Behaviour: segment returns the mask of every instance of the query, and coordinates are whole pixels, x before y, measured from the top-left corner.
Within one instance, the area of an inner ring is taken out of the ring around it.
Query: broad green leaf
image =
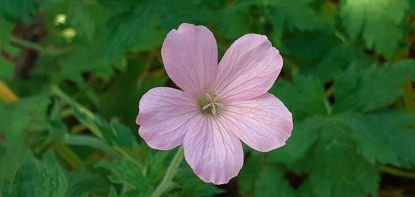
[[[21,167],[17,171],[13,183],[4,188],[3,193],[3,197],[14,196],[20,196],[47,197],[64,196],[67,190],[67,180],[64,173],[62,167],[57,163],[47,163],[41,162],[36,160],[30,152],[25,155],[25,161]]]
[[[319,79],[324,82],[328,82],[343,71],[347,69],[350,65],[354,64],[363,65],[369,65],[373,60],[361,50],[356,50],[355,48],[344,46],[332,46],[330,50],[326,52],[324,56],[317,59],[305,67],[303,67],[303,72],[312,76]],[[317,42],[314,46],[319,44]]]
[[[273,151],[269,154],[268,160],[272,162],[283,163],[288,165],[296,161],[304,156],[308,151],[314,142],[319,138],[321,129],[322,130],[325,119],[320,117],[311,117],[304,120],[299,121],[295,121],[294,128],[291,136],[288,140],[286,145],[280,148]]]
[[[118,184],[123,184],[127,185],[129,189],[125,192],[126,196],[140,196],[144,197],[146,196],[150,196],[154,189],[146,177],[144,169],[142,165],[135,161],[128,159],[122,159],[120,160],[104,162],[101,162],[96,165],[96,167],[103,167],[111,170],[114,174],[108,177],[111,182]]]
[[[318,60],[322,59],[325,54],[331,52],[335,47],[339,47],[341,42],[338,38],[334,36],[334,32],[329,30],[320,30],[322,31],[304,32],[294,32],[292,36],[285,38],[282,42],[287,50],[298,58],[303,61]],[[302,61],[300,65],[304,64]]]
[[[295,119],[300,119],[304,118],[308,116],[321,115],[327,115],[329,112],[325,105],[326,100],[323,86],[319,80],[311,77],[307,77],[294,73],[293,76],[293,81],[292,83],[279,79],[275,85],[271,88],[270,92],[280,98],[287,107],[292,113]]]
[[[68,188],[65,195],[67,197],[76,197],[86,193],[92,189],[96,183],[100,181],[98,176],[93,174],[86,169],[82,168],[79,168],[67,173],[68,184]]]
[[[350,196],[363,197],[368,196],[369,194],[374,196],[377,194],[379,177],[376,166],[371,165],[356,153],[355,149],[349,141],[337,139],[329,139],[318,142],[318,144],[304,162],[310,173],[304,185],[310,184],[313,192],[308,196],[329,197],[329,196],[346,197]],[[332,130],[332,128],[339,128],[336,126],[327,125],[325,128],[330,130],[326,132],[336,132]]]
[[[114,122],[109,124],[104,118],[97,114],[91,112],[84,107],[76,103],[72,103],[73,110],[75,115],[78,119],[82,123],[94,132],[94,134],[106,140],[108,144],[131,148],[135,138],[132,134],[130,129],[124,126],[119,123]]]
[[[291,186],[289,182],[285,179],[283,172],[275,166],[267,166],[262,169],[262,170],[259,175],[259,179],[256,182],[256,191],[255,193],[257,197],[281,196],[288,197],[294,197],[295,195],[294,190]]]
[[[119,196],[117,192],[114,188],[115,187],[111,187],[110,189],[110,193],[109,193],[108,197],[118,197]]]
[[[69,2],[68,15],[69,22],[74,26],[75,26],[81,36],[86,37],[88,41],[92,41],[95,29],[95,22],[91,16],[90,15],[90,11],[84,0],[74,0]]]
[[[109,26],[111,30],[109,41],[109,45],[107,53],[107,57],[117,56],[127,50],[132,50],[136,51],[149,50],[153,49],[162,43],[165,34],[173,28],[177,28],[180,23],[187,22],[195,23],[206,22],[212,17],[208,9],[201,9],[201,7],[206,7],[199,0],[193,1],[180,0],[178,1],[172,2],[168,0],[156,0],[152,1],[143,1],[134,6],[134,9],[127,9],[122,5],[112,5],[115,7],[123,8],[125,11],[109,20]],[[124,2],[118,2],[121,4]],[[107,3],[107,1],[102,1]]]
[[[270,1],[264,4],[268,5],[265,10],[272,20],[273,28],[274,32],[282,32],[282,29],[286,29],[292,32],[294,29],[302,31],[307,30],[314,30],[318,29],[322,27],[322,23],[319,19],[316,13],[312,8],[307,5],[309,1],[303,0],[293,0],[289,1]],[[277,35],[281,35],[281,33],[277,33]]]
[[[4,18],[17,22],[22,22],[29,23],[31,20],[31,16],[38,13],[36,13],[40,7],[43,0],[3,0],[1,1],[0,2],[0,19]]]
[[[399,42],[403,39],[403,32],[399,25],[403,22],[406,10],[408,10],[409,6],[407,0],[385,1],[361,0],[347,0],[342,3],[340,14],[347,31],[352,38],[356,38],[359,33],[361,32],[366,44],[369,49],[374,49],[379,53],[383,54],[389,57],[395,52],[398,47]]]
[[[97,43],[92,44],[87,47],[77,50],[73,53],[66,59],[62,63],[62,69],[59,75],[66,79],[68,79],[80,83],[83,81],[82,74],[85,72],[90,71],[99,76],[103,78],[108,78],[114,73],[113,68],[120,68],[124,66],[122,63],[121,58],[113,58],[109,60],[102,58],[106,51],[106,46],[105,42],[101,42],[97,41]]]
[[[5,59],[4,57],[0,56],[0,79],[11,78],[13,77],[14,70],[14,66],[13,63],[10,62]]]
[[[335,98],[335,104],[333,108],[334,112],[354,111],[367,112],[385,107],[391,104],[402,94],[402,90],[400,88],[404,81],[404,75],[406,68],[399,66],[386,66],[386,65],[380,68],[375,66],[369,68],[365,68],[354,66],[351,67],[341,75],[334,80],[333,91]]]
[[[415,166],[415,151],[413,151],[413,143],[415,139],[415,116],[411,114],[404,111],[394,110],[396,111],[387,110],[382,112],[377,113],[369,114],[365,120],[366,121],[369,134],[381,144],[381,146],[390,148],[396,154],[401,165],[407,168]]]
[[[238,175],[238,182],[239,188],[238,186],[239,193],[243,195],[254,194],[255,192],[255,182],[252,180],[257,180],[259,176],[259,172],[261,172],[265,161],[265,155],[261,153],[256,152],[252,152],[251,154],[246,156],[245,160],[244,165],[239,174]]]
[[[24,133],[23,129],[30,130],[30,127],[35,125],[29,123],[37,118],[41,118],[46,116],[46,107],[50,101],[43,94],[38,96],[34,96],[22,98],[16,103],[6,104],[0,101],[0,135],[4,135],[5,141],[0,144],[0,166],[0,187],[5,179],[9,179],[13,176],[17,169],[24,160],[24,157],[29,148],[24,143]]]

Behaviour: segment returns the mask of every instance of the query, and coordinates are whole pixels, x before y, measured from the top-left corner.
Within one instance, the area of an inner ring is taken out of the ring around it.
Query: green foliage
[[[48,196],[52,197],[57,196],[64,196],[66,192],[68,184],[64,172],[62,168],[56,161],[53,163],[49,163],[41,162],[36,160],[31,153],[27,153],[25,157],[25,161],[17,171],[13,183],[6,187],[3,191],[3,196],[44,196]]]
[[[338,196],[378,196],[389,181],[381,173],[388,173],[396,179],[400,176],[413,177],[415,165],[415,108],[414,13],[415,3],[411,0],[380,1],[370,0],[297,0],[283,1],[261,0],[208,1],[196,0],[27,0],[1,0],[0,5],[0,80],[18,96],[18,101],[10,103],[0,102],[0,196],[144,196],[151,196],[163,179],[176,150],[162,151],[150,149],[137,133],[136,117],[138,101],[151,88],[162,86],[175,87],[165,72],[160,51],[164,39],[168,32],[184,22],[207,26],[213,33],[218,43],[219,59],[236,38],[248,33],[265,34],[283,56],[284,67],[277,81],[269,92],[277,96],[293,114],[294,128],[285,146],[267,153],[262,153],[246,148],[244,165],[239,174],[229,185],[218,187],[200,180],[183,160],[162,196],[195,197],[222,195],[259,196],[319,197]],[[11,94],[1,85],[0,97]]]
[[[410,8],[407,0],[387,1],[357,0],[346,0],[341,8],[341,16],[349,34],[352,38],[356,38],[359,33],[362,33],[362,36],[365,41],[366,45],[369,49],[374,49],[379,53],[385,54],[386,56],[390,57],[397,48],[399,43],[402,39],[403,35],[402,29],[400,27],[405,15],[405,11]]]

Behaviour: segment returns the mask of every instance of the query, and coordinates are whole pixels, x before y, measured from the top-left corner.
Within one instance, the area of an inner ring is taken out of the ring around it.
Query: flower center
[[[223,107],[223,104],[218,102],[217,99],[217,97],[213,97],[208,93],[206,93],[206,100],[203,100],[206,102],[202,102],[205,104],[202,104],[202,112],[208,112],[210,111],[214,116],[217,112],[217,107]]]

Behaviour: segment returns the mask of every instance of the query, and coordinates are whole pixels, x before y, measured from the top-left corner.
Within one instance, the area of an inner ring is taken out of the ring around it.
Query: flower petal
[[[212,33],[205,26],[196,26],[184,23],[179,26],[178,30],[173,29],[173,30],[169,32],[162,46],[161,52],[165,68],[169,76],[175,84],[185,91],[197,97],[211,91],[216,80],[218,63],[217,58],[218,55],[216,41]]]
[[[269,93],[266,93],[253,99],[231,103],[227,105],[219,119],[223,122],[227,130],[231,132],[241,139],[245,143],[252,148],[262,152],[267,152],[285,145],[286,140],[291,136],[291,132],[293,128],[292,115],[281,101],[277,98]]]
[[[184,136],[188,128],[193,122],[195,118],[199,113],[196,100],[190,95],[182,91],[176,89],[164,87],[150,89],[141,99],[139,105],[139,113],[135,122],[140,125],[139,134],[151,148],[162,150],[169,150],[183,143]]]
[[[199,123],[197,127],[188,131],[184,139],[184,152],[186,160],[198,177],[206,182],[211,182],[215,184],[224,184],[234,177],[238,174],[243,164],[243,149],[240,140],[234,135],[226,130],[221,122],[216,120],[210,116],[201,116],[199,119]]]
[[[226,52],[219,65],[218,77],[214,92],[217,95],[224,100],[228,102],[237,101],[254,98],[263,94],[270,89],[280,72],[284,61],[276,48],[272,47],[271,43],[266,36],[257,34],[246,34],[234,42]]]

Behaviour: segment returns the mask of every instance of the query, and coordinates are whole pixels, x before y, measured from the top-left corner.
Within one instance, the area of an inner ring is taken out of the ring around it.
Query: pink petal
[[[293,128],[292,115],[280,100],[274,96],[268,93],[266,93],[254,99],[236,102],[228,104],[219,118],[223,123],[226,128],[238,137],[245,143],[252,148],[262,152],[267,152],[285,145],[286,140],[291,136],[291,132]]]
[[[238,174],[243,164],[243,152],[241,143],[236,136],[226,130],[221,122],[216,120],[211,116],[200,116],[198,126],[189,130],[185,136],[184,143],[184,152],[186,160],[198,177],[206,182],[211,182],[215,184],[224,184],[234,177]]]
[[[276,48],[272,47],[271,43],[265,35],[251,34],[246,34],[234,42],[226,52],[219,64],[219,74],[214,93],[224,100],[228,102],[253,98],[262,95],[270,89],[279,74],[283,64],[283,61],[281,56]]]
[[[189,126],[195,123],[194,122],[195,118],[199,112],[197,106],[196,99],[184,92],[176,89],[164,87],[150,89],[141,99],[139,105],[139,113],[136,122],[140,126],[139,130],[139,134],[151,148],[162,150],[168,150],[182,144],[184,136]]]
[[[173,81],[177,85],[186,92],[198,97],[212,91],[217,75],[217,48],[216,41],[212,33],[205,26],[196,26],[184,23],[179,26],[178,30],[173,29],[173,30],[169,32],[162,46],[161,52],[165,68],[169,76]]]

